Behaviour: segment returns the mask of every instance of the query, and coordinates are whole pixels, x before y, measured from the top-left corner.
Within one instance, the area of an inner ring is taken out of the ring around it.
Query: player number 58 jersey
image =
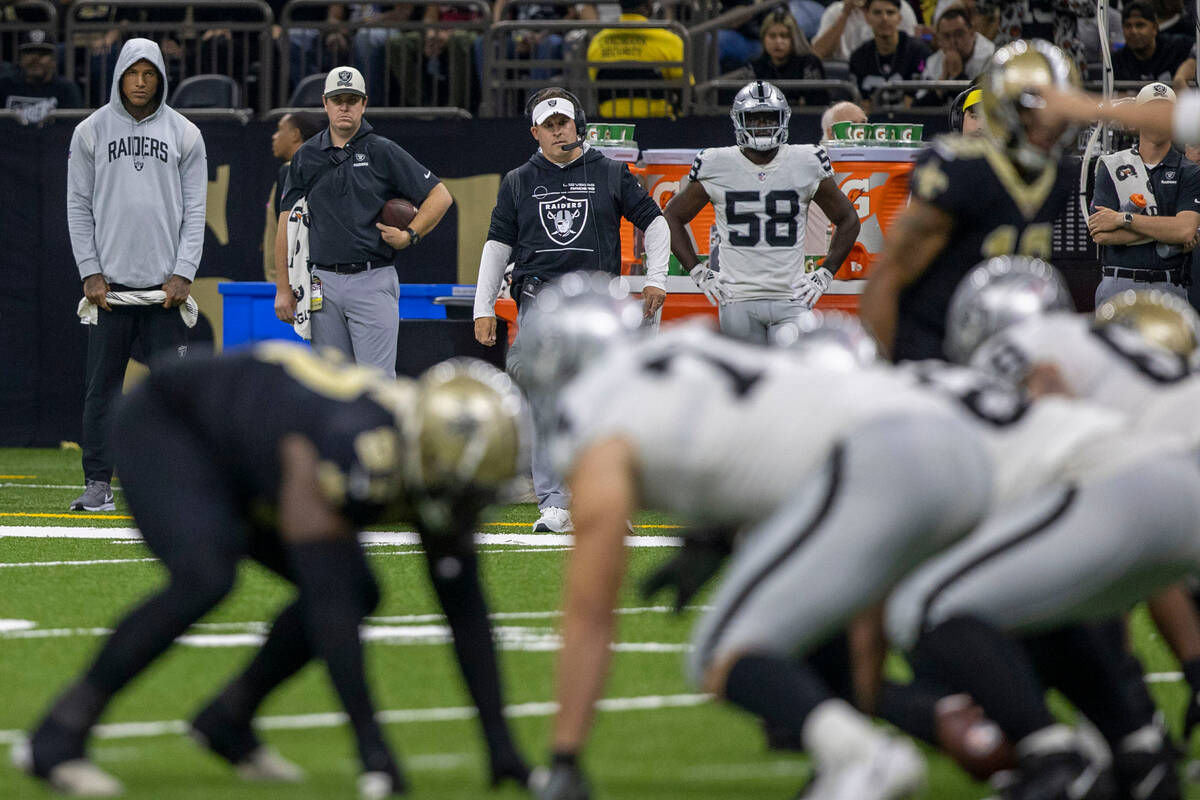
[[[821,181],[833,176],[832,165],[824,149],[815,145],[782,145],[770,163],[759,165],[749,160],[737,146],[706,149],[697,154],[688,178],[700,182],[713,204],[719,241],[719,266],[722,280],[733,300],[772,299],[790,298],[803,271],[804,241],[808,207]]]

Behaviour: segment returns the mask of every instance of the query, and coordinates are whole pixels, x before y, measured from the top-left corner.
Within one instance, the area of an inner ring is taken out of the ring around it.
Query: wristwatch
[[[1132,213],[1127,212],[1123,214],[1123,222],[1122,227],[1125,229],[1131,229],[1133,221],[1133,217]]]
[[[419,241],[420,235],[411,227],[406,227],[405,231],[409,234],[410,238],[410,245],[415,244]]]

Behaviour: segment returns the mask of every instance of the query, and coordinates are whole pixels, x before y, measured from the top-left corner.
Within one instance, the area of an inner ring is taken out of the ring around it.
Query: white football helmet
[[[534,305],[522,318],[522,361],[528,363],[521,372],[522,387],[536,405],[544,398],[554,393],[591,363],[597,360],[614,344],[633,337],[641,327],[643,318],[641,306],[630,298],[626,281],[607,273],[584,271],[568,273],[541,291],[533,301]]]
[[[730,111],[735,130],[736,144],[741,147],[762,151],[774,149],[788,142],[788,126],[791,114],[790,105],[781,91],[771,83],[761,80],[755,80],[743,87],[736,95]],[[761,121],[748,119],[751,115],[772,114],[772,121],[764,126]]]
[[[1043,260],[1020,256],[1002,256],[990,259],[978,265],[964,277],[951,298],[946,319],[947,328],[945,350],[952,361],[965,364],[979,345],[998,332],[1021,320],[1051,311],[1075,311],[1069,290],[1060,272]]]
[[[779,327],[772,337],[772,344],[789,349],[806,365],[835,371],[852,371],[874,363],[880,358],[876,342],[865,329],[857,317],[838,311],[810,311]]]

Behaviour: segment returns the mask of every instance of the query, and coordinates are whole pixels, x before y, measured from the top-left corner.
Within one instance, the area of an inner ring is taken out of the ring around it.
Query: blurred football
[[[377,217],[377,221],[385,225],[398,228],[402,230],[408,227],[418,212],[418,208],[408,201],[400,198],[394,198],[385,202]]]

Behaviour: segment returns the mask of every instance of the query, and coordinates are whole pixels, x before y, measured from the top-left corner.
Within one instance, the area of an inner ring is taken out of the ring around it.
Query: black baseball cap
[[[52,32],[41,29],[33,29],[19,33],[18,52],[38,51],[55,52],[57,40]]]

